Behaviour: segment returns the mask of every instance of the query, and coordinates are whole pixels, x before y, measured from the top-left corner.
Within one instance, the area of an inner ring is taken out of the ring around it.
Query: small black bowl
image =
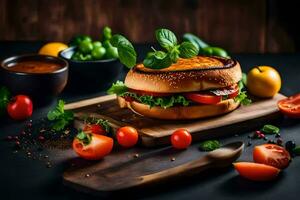
[[[14,95],[23,94],[30,96],[34,100],[39,104],[47,103],[53,100],[55,96],[56,96],[62,92],[66,85],[68,80],[68,63],[64,60],[56,57],[34,54],[29,55],[23,55],[10,57],[6,59],[1,62],[0,73],[0,79],[3,85],[5,85]],[[40,73],[18,72],[9,70],[9,68],[16,63],[22,62],[23,61],[37,61],[51,63],[55,63],[60,65],[59,69],[55,71],[46,73]]]
[[[71,59],[72,56],[75,52],[77,47],[69,47],[59,53],[59,57],[64,59],[68,61],[69,65],[69,80],[67,88],[78,93],[91,92],[96,91],[100,91],[109,87],[112,83],[116,81],[123,68],[122,64],[120,63],[118,59],[112,59],[89,61],[75,61]]]

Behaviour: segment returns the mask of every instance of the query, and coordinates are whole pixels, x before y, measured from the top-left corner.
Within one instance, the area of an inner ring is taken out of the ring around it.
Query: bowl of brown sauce
[[[35,99],[39,99],[40,102],[45,102],[52,99],[56,96],[62,92],[66,85],[68,80],[68,63],[64,60],[60,58],[50,56],[34,54],[32,55],[23,55],[10,57],[6,59],[1,62],[0,72],[0,76],[2,84],[6,86],[14,94],[24,94],[29,96]]]

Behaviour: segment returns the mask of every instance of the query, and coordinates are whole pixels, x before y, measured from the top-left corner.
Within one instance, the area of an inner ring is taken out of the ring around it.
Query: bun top
[[[229,86],[235,84],[242,78],[242,74],[240,66],[238,62],[232,59],[217,57],[197,56],[189,59],[179,58],[178,61],[167,68],[157,70],[155,69],[146,68],[143,64],[138,64],[129,71],[125,79],[125,84],[128,88],[152,92],[171,93],[177,93],[197,91],[219,88]]]

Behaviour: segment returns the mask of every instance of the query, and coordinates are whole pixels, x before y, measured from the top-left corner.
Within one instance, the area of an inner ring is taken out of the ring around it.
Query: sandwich
[[[129,108],[135,113],[143,116],[160,119],[177,120],[195,119],[220,115],[230,112],[238,108],[241,103],[246,104],[250,103],[245,91],[243,91],[242,74],[240,64],[234,59],[220,57],[198,56],[190,58],[179,58],[177,62],[166,68],[160,69],[153,69],[145,67],[142,63],[131,68],[126,77],[124,83],[120,81],[113,84],[108,93],[117,95],[118,102],[121,108]]]

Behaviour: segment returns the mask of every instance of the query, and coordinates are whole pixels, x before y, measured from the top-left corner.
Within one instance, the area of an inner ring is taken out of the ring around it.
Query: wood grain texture
[[[269,7],[275,5],[267,0],[256,0],[248,1],[230,0],[226,1],[218,0],[163,0],[159,1],[151,0],[147,1],[141,0],[64,0],[0,0],[0,40],[34,40],[69,41],[72,36],[76,34],[89,34],[96,38],[99,37],[101,30],[105,25],[109,25],[116,32],[123,33],[136,43],[154,42],[154,30],[159,27],[164,27],[172,29],[176,34],[181,35],[186,32],[193,32],[201,37],[210,44],[223,47],[231,52],[269,52],[294,51],[293,39],[285,32],[284,26],[279,26],[277,18],[278,12],[273,12],[274,17],[268,17],[268,12]],[[269,31],[275,32],[275,38]]]
[[[267,120],[271,120],[278,118],[279,112],[278,114],[277,101],[285,97],[278,93],[274,98],[270,99],[260,100],[254,102],[248,106],[242,106],[228,114],[204,119],[180,121],[162,120],[152,119],[135,114],[128,109],[120,109],[114,95],[100,97],[66,105],[66,108],[74,110],[79,121],[85,116],[89,116],[108,120],[115,131],[122,126],[129,125],[134,127],[137,129],[140,136],[140,143],[145,146],[157,146],[171,143],[168,137],[176,130],[180,128],[184,128],[191,132],[194,141],[215,137],[217,137],[228,134],[236,134],[240,129],[244,131],[248,129],[254,128],[259,126]],[[76,126],[80,127],[81,124],[77,121]]]
[[[245,145],[241,142],[234,142],[216,151],[208,153],[200,152],[196,146],[193,146],[184,151],[177,151],[170,147],[158,149],[156,150],[134,149],[135,155],[138,153],[139,157],[134,157],[131,150],[118,149],[100,161],[92,162],[86,162],[82,160],[71,161],[74,166],[66,170],[63,175],[64,184],[78,190],[96,194],[101,192],[114,191],[139,186],[139,187],[155,183],[169,182],[184,177],[196,175],[205,170],[211,168],[221,168],[229,166],[233,162],[240,156]],[[177,158],[172,161],[171,158]]]

